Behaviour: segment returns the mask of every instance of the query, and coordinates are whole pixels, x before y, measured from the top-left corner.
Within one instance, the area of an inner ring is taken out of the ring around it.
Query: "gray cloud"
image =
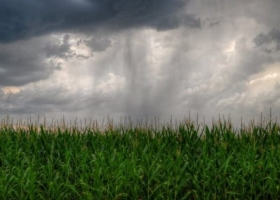
[[[103,27],[107,29],[113,29],[117,30],[136,27],[152,27],[161,30],[176,28],[181,24],[193,27],[200,27],[200,20],[191,15],[185,14],[184,11],[188,0],[105,0],[62,0],[58,1],[54,0],[45,0],[31,1],[33,0],[22,1],[10,0],[1,2],[0,13],[0,42],[9,42],[25,38],[29,38],[34,36],[46,34],[55,31],[76,31],[81,32],[92,31]],[[185,17],[181,18],[182,14]]]
[[[69,34],[65,34],[63,37],[63,38],[62,42],[56,42],[58,43],[51,42],[47,43],[47,44],[44,49],[48,58],[53,57],[67,58],[75,56],[75,54],[71,49],[71,45],[69,42],[70,36]]]
[[[0,86],[19,86],[24,85],[28,83],[46,79],[56,70],[61,69],[60,65],[52,62],[47,62],[42,49],[42,39],[39,38],[32,41],[21,41],[15,44],[4,44],[0,45]]]
[[[265,55],[258,51],[254,49],[250,49],[246,44],[247,39],[243,38],[236,42],[236,46],[235,46],[237,57],[236,55],[236,60],[233,60],[231,66],[232,66],[232,70],[230,70],[228,79],[231,79],[231,82],[246,81],[248,77],[263,70],[263,65],[266,64],[275,62],[276,60],[272,57],[268,55]]]
[[[254,38],[254,40],[253,40],[257,47],[261,47],[263,51],[264,51],[268,53],[275,52],[280,50],[280,32],[278,29],[274,28],[271,30],[266,34],[261,33]]]
[[[91,37],[93,38],[81,40],[77,43],[79,44],[83,43],[84,44],[90,48],[92,52],[102,52],[106,51],[110,46],[111,48],[112,42],[110,39],[102,37],[100,38],[101,37],[95,38],[97,37]]]
[[[11,93],[13,92],[6,93],[0,89],[0,117],[3,117],[8,114],[12,115],[14,118],[18,118],[32,116],[36,119],[38,115],[42,116],[49,116],[49,120],[56,116],[56,119],[62,117],[63,115],[67,118],[73,120],[77,116],[82,118],[85,117],[92,117],[101,121],[106,115],[106,113],[111,115],[113,117],[120,113],[123,115],[122,111],[123,107],[122,103],[124,96],[122,91],[118,89],[109,93],[103,91],[97,88],[89,89],[90,88],[82,89],[73,85],[70,87],[66,84],[60,84],[54,80],[49,80],[31,84],[17,93]]]

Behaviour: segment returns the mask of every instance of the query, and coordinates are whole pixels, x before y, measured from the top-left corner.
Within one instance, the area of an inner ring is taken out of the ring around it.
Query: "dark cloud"
[[[206,26],[210,27],[210,28],[214,27],[219,26],[220,22],[219,20],[215,19],[211,19],[207,17],[204,21],[203,19],[203,23],[207,25]]]
[[[25,38],[46,34],[55,31],[80,31],[84,32],[99,29],[102,27],[109,29],[124,29],[134,27],[152,27],[161,30],[165,30],[175,28],[181,24],[193,27],[200,27],[200,20],[191,15],[183,13],[188,0],[100,0],[36,0],[38,1],[30,0],[21,1],[17,0],[1,1],[0,12],[0,42],[9,42]]]
[[[56,70],[62,69],[59,63],[47,62],[42,49],[42,42],[39,38],[38,40],[28,41],[21,41],[17,43],[0,45],[0,86],[21,86],[29,83],[47,79]]]
[[[280,32],[278,29],[274,28],[271,30],[266,34],[261,33],[254,38],[254,40],[253,40],[257,47],[261,47],[262,49],[263,50],[268,53],[275,52],[280,50]]]
[[[112,43],[110,39],[102,37],[103,38],[98,38],[92,37],[91,39],[87,39],[79,41],[78,44],[84,43],[82,44],[84,44],[90,48],[92,52],[101,52],[106,51],[110,46],[111,48],[111,43]]]

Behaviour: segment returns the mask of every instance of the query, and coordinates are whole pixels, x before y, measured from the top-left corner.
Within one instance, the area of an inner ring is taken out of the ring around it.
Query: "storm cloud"
[[[257,47],[261,47],[262,49],[263,50],[268,53],[275,52],[280,50],[280,30],[274,28],[271,30],[266,34],[261,33],[254,38],[254,41]]]
[[[187,26],[196,27],[200,27],[200,20],[194,16],[184,13],[184,8],[187,6],[188,0],[99,0],[36,0],[38,1],[29,0],[23,1],[13,0],[1,2],[0,11],[0,42],[4,43],[46,34],[53,32],[73,31],[76,32],[91,32],[101,28],[113,30],[119,30],[138,27],[151,27],[160,30],[166,30],[176,28],[182,24]]]
[[[59,63],[50,62],[46,60],[45,53],[43,49],[44,44],[42,43],[42,39],[36,39],[31,41],[19,41],[18,43],[6,44],[0,44],[0,86],[21,86],[29,83],[47,79],[55,71],[60,69]]]

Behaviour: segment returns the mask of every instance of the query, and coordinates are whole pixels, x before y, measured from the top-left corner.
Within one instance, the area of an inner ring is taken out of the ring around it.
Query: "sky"
[[[116,122],[129,116],[134,121],[142,119],[154,119],[170,121],[171,117],[180,120],[190,115],[194,119],[199,115],[199,121],[211,122],[213,116],[216,120],[219,116],[230,117],[235,124],[253,119],[259,121],[262,112],[266,117],[271,107],[272,115],[279,118],[280,104],[280,0],[132,0],[12,0],[6,1],[0,0],[0,117],[10,116],[14,118],[42,117],[60,119],[64,116],[65,120],[82,119],[92,119],[100,121],[109,116]]]

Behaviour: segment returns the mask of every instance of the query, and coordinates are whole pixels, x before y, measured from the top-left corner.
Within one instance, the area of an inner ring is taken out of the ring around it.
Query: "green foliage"
[[[279,199],[280,173],[280,145],[279,124],[269,122],[266,126],[256,125],[238,130],[234,130],[229,122],[218,121],[211,126],[201,125],[197,126],[187,120],[176,127],[169,125],[162,126],[160,130],[146,126],[115,126],[108,124],[107,128],[103,129],[89,127],[82,129],[75,127],[58,126],[54,128],[47,128],[42,125],[29,125],[26,129],[19,127],[15,128],[10,125],[0,127],[0,199],[156,199]]]

